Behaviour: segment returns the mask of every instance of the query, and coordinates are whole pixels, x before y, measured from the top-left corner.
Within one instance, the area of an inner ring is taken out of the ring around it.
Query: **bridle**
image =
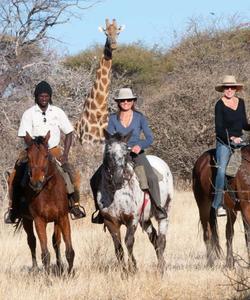
[[[31,182],[32,173],[32,169],[39,170],[40,168],[40,170],[44,167],[34,166],[31,169],[29,163],[29,161],[27,167],[28,167],[29,185],[31,189],[38,193],[41,192],[41,191],[48,182],[53,176],[53,174],[51,175],[48,174],[49,170],[49,164],[52,160],[52,156],[49,153],[48,147],[47,147],[43,144],[40,144],[41,145],[43,145],[44,148],[45,146],[46,152],[45,156],[48,161],[48,162],[45,168],[45,172],[44,178],[41,185],[38,190],[34,189],[34,187]],[[38,145],[34,140],[33,145],[35,145],[37,148],[39,152],[40,150],[39,145],[39,143]]]
[[[123,171],[123,183],[121,188],[124,188],[127,182],[129,184],[130,181],[133,175],[133,172],[130,172],[128,166],[130,165],[128,164],[133,164],[133,162],[131,158],[130,151],[132,149],[128,148],[128,150],[125,156],[125,162],[122,169]],[[117,190],[117,189],[113,181],[113,171],[105,161],[105,159],[103,165],[105,174],[105,178],[110,189],[113,193]],[[132,167],[133,169],[133,166]]]

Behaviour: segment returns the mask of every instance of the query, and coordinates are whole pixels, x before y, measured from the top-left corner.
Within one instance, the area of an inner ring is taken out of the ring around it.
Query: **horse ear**
[[[32,138],[28,132],[26,130],[26,136],[24,138],[25,142],[28,146],[32,144]]]
[[[44,144],[46,144],[47,146],[48,142],[48,141],[50,137],[50,131],[48,131],[44,139]]]
[[[127,143],[131,136],[133,132],[133,130],[131,130],[127,135],[123,136],[123,142]]]
[[[112,135],[105,129],[103,131],[105,139],[108,140],[109,140]]]

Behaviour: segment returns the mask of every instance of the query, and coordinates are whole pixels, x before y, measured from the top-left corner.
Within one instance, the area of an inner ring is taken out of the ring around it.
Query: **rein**
[[[129,184],[132,178],[133,174],[133,172],[130,172],[128,168],[128,165],[133,162],[132,161],[130,158],[130,154],[128,153],[126,156],[126,160],[123,168],[123,172],[124,176],[123,177],[124,181],[122,187],[123,189],[125,186],[127,182]],[[111,169],[105,163],[103,164],[104,168],[105,178],[107,179],[108,185],[113,193],[117,190],[114,184],[112,179],[113,177],[113,173]],[[133,169],[133,166],[132,167]]]
[[[242,202],[240,201],[245,202],[249,202],[250,204],[250,199],[246,199],[242,198],[240,199],[235,196],[235,194],[237,191],[236,189],[236,191],[231,188],[230,184],[227,179],[226,182],[226,183],[228,190],[228,192],[231,198],[235,204],[236,206],[236,204]],[[250,163],[250,159],[243,155],[242,156],[242,151],[241,154],[242,160],[247,161],[245,162]],[[239,191],[242,193],[246,192],[249,193],[249,191],[241,191],[243,190]],[[250,145],[245,145],[242,147],[241,148],[247,147],[245,146],[249,146]]]

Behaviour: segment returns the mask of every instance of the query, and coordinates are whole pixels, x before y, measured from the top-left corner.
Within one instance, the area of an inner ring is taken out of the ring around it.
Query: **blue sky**
[[[98,31],[98,26],[103,25],[104,27],[106,16],[110,19],[116,18],[118,25],[126,25],[125,31],[120,34],[119,43],[130,43],[138,41],[143,41],[146,45],[151,46],[158,44],[163,47],[169,46],[173,40],[173,34],[175,30],[179,35],[184,31],[190,18],[198,18],[204,21],[216,18],[231,16],[237,14],[241,16],[243,22],[250,22],[250,0],[211,0],[207,1],[203,0],[175,0],[171,1],[165,0],[156,0],[152,1],[146,0],[105,0],[100,3],[87,10],[81,11],[81,19],[73,19],[66,24],[60,25],[50,31],[50,35],[62,41],[62,44],[55,43],[56,47],[60,53],[76,54],[92,45],[96,43],[104,44],[105,40],[104,34]]]

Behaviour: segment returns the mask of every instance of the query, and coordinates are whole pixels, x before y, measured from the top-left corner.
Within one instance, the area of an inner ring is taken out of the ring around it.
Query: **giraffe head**
[[[106,19],[106,28],[104,29],[103,27],[99,27],[99,30],[104,32],[107,37],[107,42],[111,50],[115,50],[117,47],[117,38],[120,32],[124,30],[124,26],[120,26],[118,27],[115,19],[112,20],[112,23],[109,22],[109,19]]]

